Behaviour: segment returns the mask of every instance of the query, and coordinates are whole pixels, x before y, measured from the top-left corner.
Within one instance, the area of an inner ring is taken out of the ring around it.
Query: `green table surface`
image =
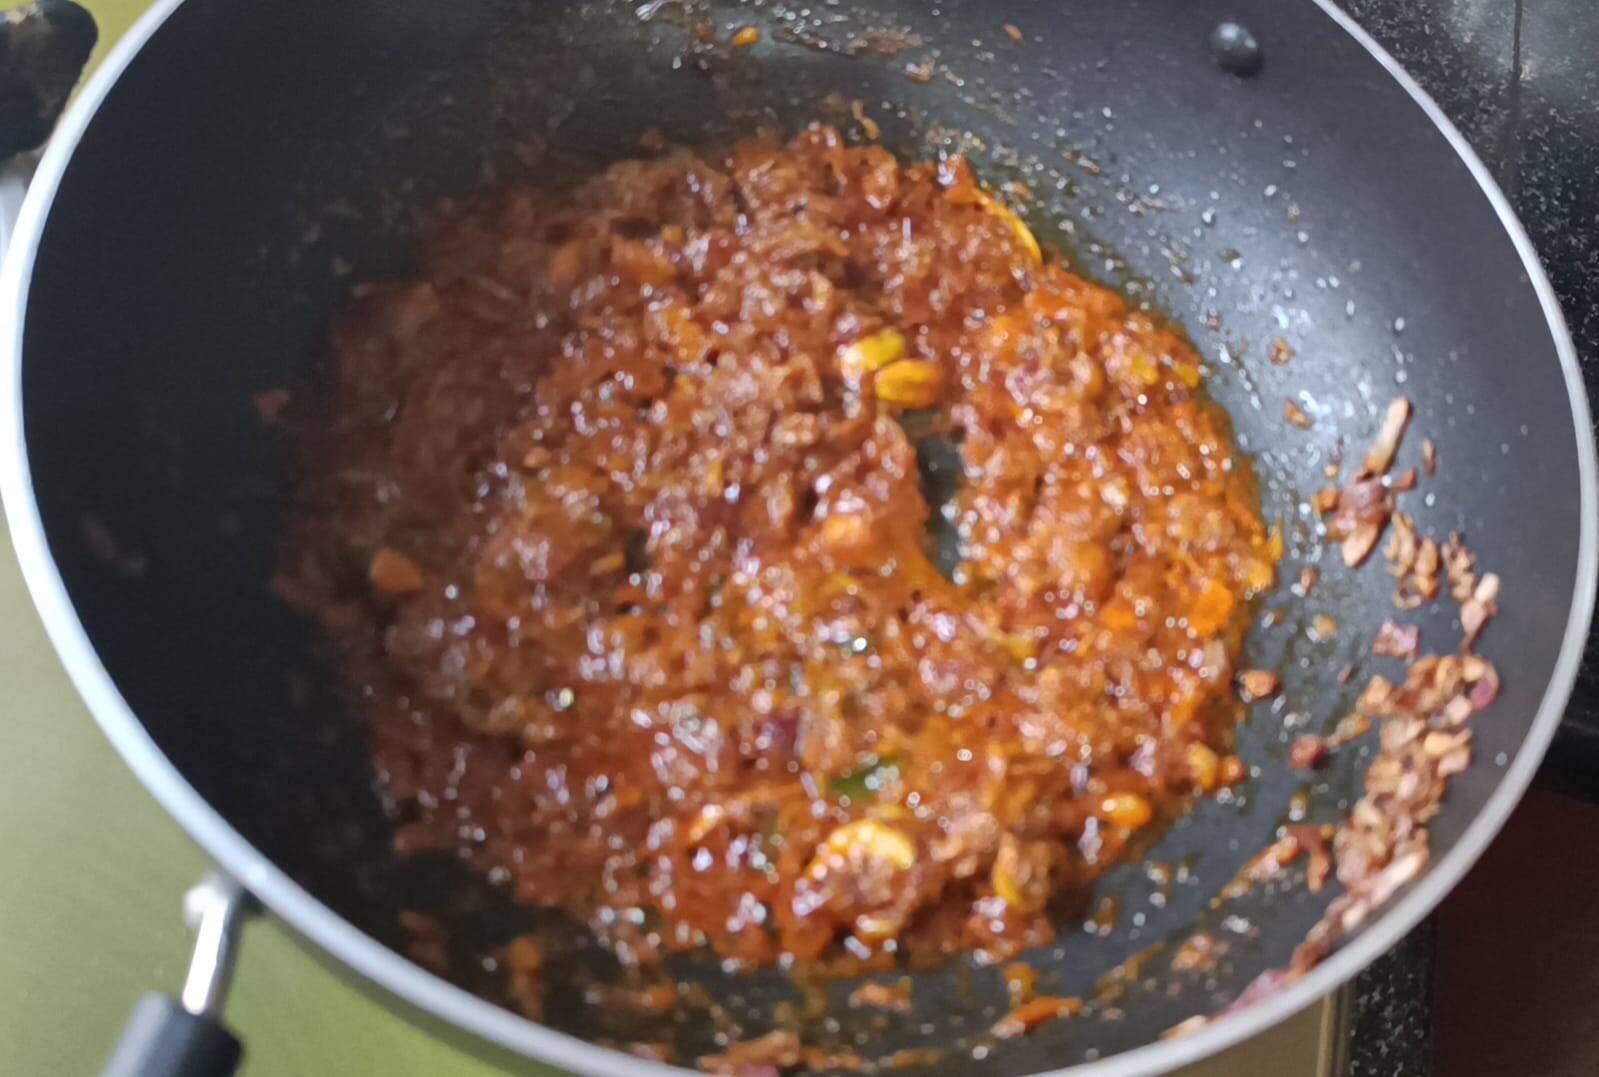
[[[133,1001],[145,990],[178,991],[191,944],[180,914],[181,894],[204,874],[207,859],[144,791],[99,732],[62,670],[34,614],[8,543],[0,539],[0,677],[5,709],[0,721],[0,857],[6,865],[0,879],[0,1074],[20,1076],[94,1074],[111,1046]],[[227,1017],[248,1048],[243,1072],[252,1077],[379,1074],[466,1077],[504,1072],[431,1037],[338,977],[269,917],[248,926]],[[1321,1073],[1328,1008],[1319,1005],[1240,1048],[1185,1073],[1187,1077],[1241,1077],[1254,1073],[1304,1077]],[[87,0],[102,29],[98,59],[145,7],[145,0]],[[516,1072],[546,1075],[555,1071],[530,1062]]]

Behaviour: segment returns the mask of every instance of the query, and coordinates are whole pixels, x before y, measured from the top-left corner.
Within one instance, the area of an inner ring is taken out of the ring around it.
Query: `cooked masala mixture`
[[[365,720],[402,851],[455,850],[530,903],[563,909],[591,924],[626,963],[707,945],[733,964],[872,964],[972,951],[996,960],[1050,940],[1058,917],[1081,906],[1095,878],[1191,799],[1243,777],[1227,747],[1241,708],[1233,683],[1252,597],[1272,585],[1280,544],[1263,522],[1250,467],[1203,389],[1199,357],[1179,334],[1063,266],[960,158],[912,164],[817,125],[787,144],[749,139],[721,153],[664,152],[615,164],[573,189],[503,191],[442,212],[409,283],[360,285],[333,329],[333,389],[319,414],[300,418],[304,468],[278,588],[326,628]]]

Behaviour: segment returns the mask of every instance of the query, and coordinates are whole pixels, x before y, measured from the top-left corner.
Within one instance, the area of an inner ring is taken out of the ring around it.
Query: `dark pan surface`
[[[991,182],[1022,177],[1041,198],[1029,221],[1087,271],[1172,315],[1212,362],[1212,391],[1231,411],[1291,542],[1283,579],[1316,562],[1325,582],[1310,602],[1277,595],[1286,626],[1255,633],[1252,663],[1280,670],[1287,691],[1250,715],[1240,751],[1259,771],[1240,796],[1202,803],[1149,854],[1178,878],[1158,886],[1145,864],[1129,864],[1104,882],[1121,911],[1107,934],[1065,928],[1057,945],[1031,955],[1043,992],[1088,995],[1106,969],[1203,928],[1228,939],[1228,956],[1210,975],[1164,976],[1171,946],[1152,952],[1121,996],[1015,1043],[979,1048],[995,1074],[1040,1071],[1143,1046],[1186,1017],[1227,1004],[1260,972],[1282,964],[1336,890],[1313,896],[1291,881],[1210,909],[1211,899],[1270,838],[1303,785],[1313,821],[1335,821],[1358,793],[1365,755],[1347,751],[1307,786],[1283,759],[1297,732],[1329,730],[1351,699],[1335,677],[1390,612],[1391,581],[1375,566],[1355,576],[1323,555],[1306,500],[1339,440],[1363,447],[1392,395],[1416,401],[1408,463],[1425,435],[1437,441],[1440,474],[1404,502],[1425,532],[1464,531],[1486,565],[1506,579],[1506,602],[1482,649],[1507,675],[1505,695],[1476,727],[1477,765],[1456,781],[1432,835],[1435,863],[1459,843],[1523,748],[1576,611],[1581,640],[1593,567],[1584,560],[1587,430],[1576,426],[1560,346],[1512,239],[1457,151],[1369,54],[1311,3],[1253,0],[1229,8],[1265,46],[1265,68],[1248,80],[1222,72],[1205,46],[1216,13],[1188,2],[863,4],[712,5],[718,40],[745,23],[765,28],[762,44],[735,54],[691,50],[681,5],[354,1],[334,5],[188,0],[124,71],[75,150],[44,227],[26,311],[22,381],[26,444],[45,535],[77,614],[117,689],[176,769],[251,845],[364,932],[401,949],[400,909],[426,910],[453,928],[451,980],[496,999],[499,986],[479,958],[526,926],[529,915],[451,862],[392,859],[356,725],[332,696],[308,631],[267,590],[288,474],[288,447],[254,421],[250,394],[273,386],[313,392],[326,317],[350,282],[403,272],[414,211],[480,180],[570,173],[626,152],[646,126],[693,143],[828,118],[827,94],[862,99],[891,146],[911,156],[961,148]],[[850,984],[833,986],[832,1022],[813,1031],[874,1057],[905,1047],[956,1048],[934,1071],[967,1073],[973,1042],[1006,1008],[999,971],[963,963],[918,977],[916,1013],[877,1029],[841,1004]],[[774,972],[737,979],[694,961],[684,971],[703,981],[747,1034],[764,1031],[794,986]],[[568,992],[547,1019],[578,1036],[617,1035]],[[1451,648],[1457,633],[1443,604],[1420,620],[1428,647]],[[672,1030],[687,1057],[712,1048],[709,1025],[691,1020]],[[575,933],[565,964],[604,976],[606,962]],[[1337,641],[1310,643],[1302,628],[1318,612],[1340,622]],[[1281,417],[1288,396],[1318,418],[1312,432],[1294,431]],[[846,55],[863,30],[896,55]],[[1265,361],[1278,335],[1297,353],[1286,367]],[[905,71],[934,57],[933,80],[914,82]]]

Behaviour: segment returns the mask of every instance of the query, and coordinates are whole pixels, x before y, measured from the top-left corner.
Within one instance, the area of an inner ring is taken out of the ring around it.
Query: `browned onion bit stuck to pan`
[[[1306,843],[1320,839],[1321,851],[1313,854],[1306,878],[1311,889],[1319,889],[1332,869],[1344,888],[1296,951],[1288,968],[1264,972],[1234,1003],[1235,1010],[1297,981],[1427,865],[1428,823],[1438,812],[1449,778],[1466,769],[1471,759],[1470,719],[1498,697],[1500,681],[1494,665],[1471,651],[1481,632],[1496,612],[1501,583],[1495,574],[1477,575],[1474,556],[1457,534],[1442,542],[1419,534],[1411,516],[1396,510],[1394,494],[1415,487],[1416,469],[1406,470],[1393,482],[1385,481],[1412,410],[1405,399],[1394,400],[1385,413],[1376,442],[1366,454],[1361,474],[1341,491],[1321,491],[1315,502],[1328,519],[1328,536],[1342,540],[1343,559],[1352,568],[1366,559],[1384,529],[1392,524],[1384,551],[1389,571],[1397,580],[1394,605],[1409,611],[1431,602],[1441,591],[1440,574],[1460,607],[1461,640],[1458,654],[1420,655],[1420,627],[1384,621],[1370,645],[1373,655],[1406,662],[1403,682],[1396,685],[1379,674],[1368,679],[1355,711],[1338,722],[1332,737],[1307,734],[1296,739],[1289,752],[1289,764],[1302,770],[1321,766],[1329,753],[1365,735],[1375,722],[1380,724],[1378,752],[1367,770],[1364,794],[1332,834],[1330,858],[1325,851],[1325,833],[1315,838],[1303,827],[1285,827],[1282,838],[1249,863],[1222,897],[1232,896],[1281,872]],[[1180,1035],[1206,1025],[1208,1015],[1195,1015],[1167,1032]],[[1424,470],[1430,476],[1437,471],[1431,439],[1422,444]]]
[[[1275,879],[1302,856],[1308,857],[1306,881],[1311,891],[1319,891],[1331,873],[1333,861],[1328,850],[1335,828],[1309,825],[1290,825],[1284,827],[1280,838],[1249,861],[1239,875],[1219,896],[1224,900],[1239,895],[1253,885]]]
[[[1367,476],[1381,476],[1387,473],[1399,448],[1401,438],[1411,416],[1412,408],[1408,398],[1400,397],[1392,401],[1386,411],[1380,428],[1372,445],[1365,455],[1363,463],[1363,474]]]
[[[902,978],[892,983],[869,981],[863,983],[851,992],[847,1003],[853,1007],[868,1007],[908,1013],[913,1007],[912,984],[908,978]]]
[[[1391,515],[1393,507],[1392,492],[1380,477],[1367,476],[1339,490],[1325,491],[1318,497],[1318,509],[1332,514],[1328,524],[1328,535],[1339,541],[1341,557],[1346,565],[1352,567],[1362,564],[1376,547]]]
[[[991,1029],[993,1035],[1001,1040],[1026,1034],[1044,1023],[1064,1017],[1074,1016],[1082,1010],[1082,1000],[1072,997],[1041,996],[1025,1003],[997,1022]]]
[[[1179,973],[1198,972],[1204,973],[1212,970],[1229,949],[1228,944],[1218,939],[1210,932],[1198,931],[1187,937],[1172,958],[1171,965],[1172,971]]]
[[[1418,538],[1413,518],[1402,512],[1396,512],[1392,520],[1392,530],[1383,551],[1389,563],[1389,572],[1398,580],[1393,598],[1395,605],[1404,610],[1413,610],[1432,600],[1438,594],[1441,557],[1439,544],[1431,537]]]
[[[1388,619],[1380,627],[1371,647],[1373,655],[1407,660],[1415,658],[1419,652],[1420,640],[1420,628],[1414,625],[1400,625]]]
[[[1289,762],[1292,767],[1303,770],[1313,769],[1322,762],[1328,752],[1328,743],[1326,739],[1314,734],[1304,734],[1295,739],[1290,749]]]
[[[1240,686],[1247,700],[1260,700],[1276,695],[1280,685],[1278,677],[1269,670],[1250,669],[1240,674],[1239,680]]]
[[[1413,410],[1409,398],[1397,397],[1386,409],[1378,433],[1363,459],[1362,468],[1351,483],[1340,489],[1328,488],[1319,492],[1315,500],[1316,509],[1328,518],[1328,535],[1339,541],[1342,560],[1352,567],[1362,564],[1376,547],[1394,511],[1394,493],[1415,487],[1416,475],[1411,469],[1392,482],[1386,478]]]

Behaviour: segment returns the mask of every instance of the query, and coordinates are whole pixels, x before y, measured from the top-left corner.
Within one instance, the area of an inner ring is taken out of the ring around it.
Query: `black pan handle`
[[[151,992],[141,998],[127,1024],[120,1041],[102,1072],[102,1077],[233,1077],[242,1055],[241,1043],[215,1016],[191,1014],[177,999]]]
[[[48,138],[87,62],[99,34],[91,13],[71,0],[40,0],[6,11],[0,21],[0,110],[0,160],[37,148]]]
[[[251,898],[234,880],[213,874],[185,896],[185,914],[196,934],[195,951],[180,999],[153,993],[144,996],[136,1006],[113,1053],[102,1073],[102,1077],[232,1077],[242,1057],[242,1044],[221,1022],[243,920],[254,909]]]

